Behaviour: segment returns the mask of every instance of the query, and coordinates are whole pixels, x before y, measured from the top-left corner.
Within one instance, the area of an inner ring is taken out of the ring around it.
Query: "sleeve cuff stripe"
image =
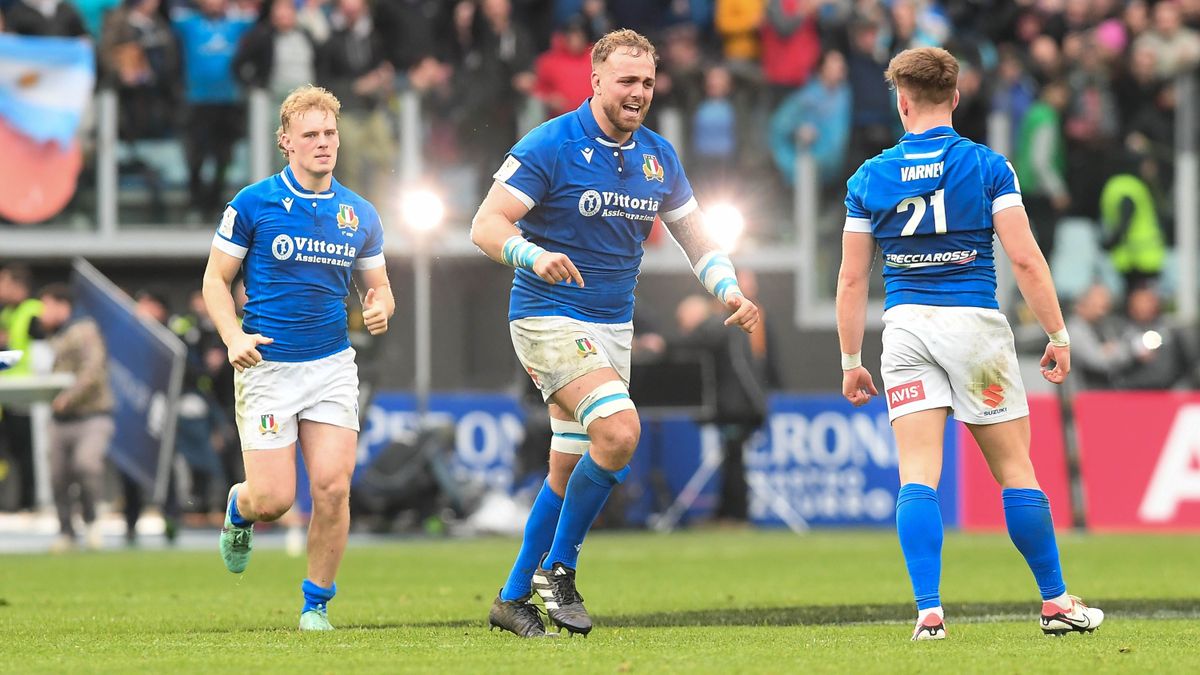
[[[1015,192],[1002,195],[993,200],[992,205],[992,214],[995,214],[1002,210],[1016,206],[1022,206],[1023,202],[1021,194]]]
[[[844,226],[844,231],[851,232],[865,233],[869,234],[872,233],[871,224],[870,220],[866,218],[851,217],[847,217]]]
[[[383,266],[385,263],[384,255],[380,253],[375,255],[356,259],[354,266],[356,270],[368,270],[377,268]]]
[[[666,223],[672,223],[690,214],[698,208],[698,203],[693,195],[684,204],[677,208],[660,213],[662,220]]]
[[[498,181],[500,185],[506,189],[511,194],[523,203],[527,208],[532,209],[537,204],[534,200],[526,194],[520,190],[502,181]]]
[[[218,234],[214,236],[212,245],[219,250],[232,256],[240,259],[244,259],[247,253],[247,248],[236,244],[224,238]]]

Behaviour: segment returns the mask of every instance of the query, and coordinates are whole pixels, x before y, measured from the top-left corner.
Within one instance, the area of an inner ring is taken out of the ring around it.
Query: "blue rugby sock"
[[[1009,536],[1028,564],[1037,582],[1043,600],[1050,600],[1066,593],[1048,498],[1041,490],[1026,488],[1007,488],[1002,491],[1003,508]]]
[[[608,471],[594,462],[589,454],[584,455],[575,468],[568,482],[561,513],[550,551],[544,567],[550,569],[556,561],[572,569],[576,568],[580,547],[593,522],[602,509],[613,487],[621,482],[631,469],[627,466],[617,471]]]
[[[500,594],[501,600],[508,601],[520,599],[530,594],[532,576],[543,556],[551,547],[563,505],[563,498],[554,493],[546,479],[534,502],[525,527],[522,546],[507,581]]]
[[[232,492],[232,497],[229,501],[229,504],[227,512],[231,523],[237,527],[246,527],[254,522],[245,518],[240,513],[237,506],[238,489],[234,488]]]
[[[932,487],[915,483],[902,485],[898,493],[896,511],[897,531],[911,581],[918,610],[928,609],[940,606],[939,590],[943,536],[943,527],[937,491]]]
[[[313,610],[320,610],[325,609],[328,602],[333,598],[336,593],[336,583],[331,584],[331,587],[327,588],[322,587],[307,579],[304,579],[301,587],[304,597],[305,603],[301,613]]]

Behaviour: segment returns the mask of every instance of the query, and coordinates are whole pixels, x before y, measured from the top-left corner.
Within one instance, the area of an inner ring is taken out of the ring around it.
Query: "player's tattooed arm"
[[[719,246],[708,232],[705,226],[705,218],[701,209],[697,208],[673,223],[663,223],[687,257],[691,265],[695,265],[708,253],[719,250]]]
[[[748,333],[753,332],[759,321],[759,312],[755,304],[744,297],[738,283],[733,263],[707,231],[704,214],[697,208],[674,222],[665,224],[670,233],[684,252],[699,280],[710,293],[724,304],[733,313],[724,321],[725,325],[736,325]]]

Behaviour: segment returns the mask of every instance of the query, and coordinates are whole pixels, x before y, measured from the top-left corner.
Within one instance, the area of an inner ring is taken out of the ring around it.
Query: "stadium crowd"
[[[631,27],[655,40],[662,58],[648,127],[658,128],[668,110],[680,113],[683,125],[676,142],[701,195],[753,193],[768,202],[757,224],[788,221],[798,152],[808,152],[819,169],[824,229],[838,230],[845,179],[862,161],[894,143],[901,132],[883,73],[891,56],[912,46],[944,46],[962,63],[955,126],[965,137],[997,146],[1014,164],[1035,230],[1068,300],[1078,296],[1070,326],[1087,387],[1163,388],[1197,385],[1197,355],[1162,322],[1161,300],[1178,280],[1170,275],[1177,77],[1195,72],[1200,59],[1200,0],[1020,0],[996,3],[978,0],[196,0],[0,0],[1,29],[27,35],[90,36],[96,45],[99,86],[115,89],[119,102],[119,136],[123,142],[181,141],[187,161],[187,209],[211,223],[231,193],[226,176],[246,127],[245,91],[264,88],[276,105],[291,88],[311,81],[329,88],[342,102],[338,180],[376,199],[395,181],[398,93],[415,91],[422,100],[425,168],[476,187],[468,202],[477,203],[498,161],[529,122],[575,109],[590,93],[588,43],[612,27]],[[180,450],[195,478],[188,505],[206,511],[215,485],[228,485],[237,466],[221,381],[231,375],[199,302],[172,312],[148,292],[138,305],[177,331],[191,345],[189,390],[206,404],[180,430]],[[34,295],[27,272],[0,273],[6,342],[13,341],[8,313]],[[1008,138],[989,138],[989,117],[997,112],[1010,122]],[[133,155],[121,169],[145,172],[150,185],[160,170]],[[1093,360],[1080,335],[1094,335]]]

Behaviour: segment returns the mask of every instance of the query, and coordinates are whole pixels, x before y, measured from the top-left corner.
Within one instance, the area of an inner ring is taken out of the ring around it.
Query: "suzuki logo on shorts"
[[[895,386],[886,390],[888,406],[891,408],[926,399],[922,381],[915,381]]]
[[[991,408],[995,409],[1004,403],[1004,389],[998,384],[992,384],[980,391],[984,404]]]
[[[579,211],[581,215],[591,217],[599,212],[603,201],[601,194],[595,190],[587,190],[581,195],[578,206]]]
[[[294,253],[295,249],[295,245],[292,238],[288,235],[284,234],[280,234],[273,240],[272,247],[272,252],[275,258],[282,261],[290,259]]]

